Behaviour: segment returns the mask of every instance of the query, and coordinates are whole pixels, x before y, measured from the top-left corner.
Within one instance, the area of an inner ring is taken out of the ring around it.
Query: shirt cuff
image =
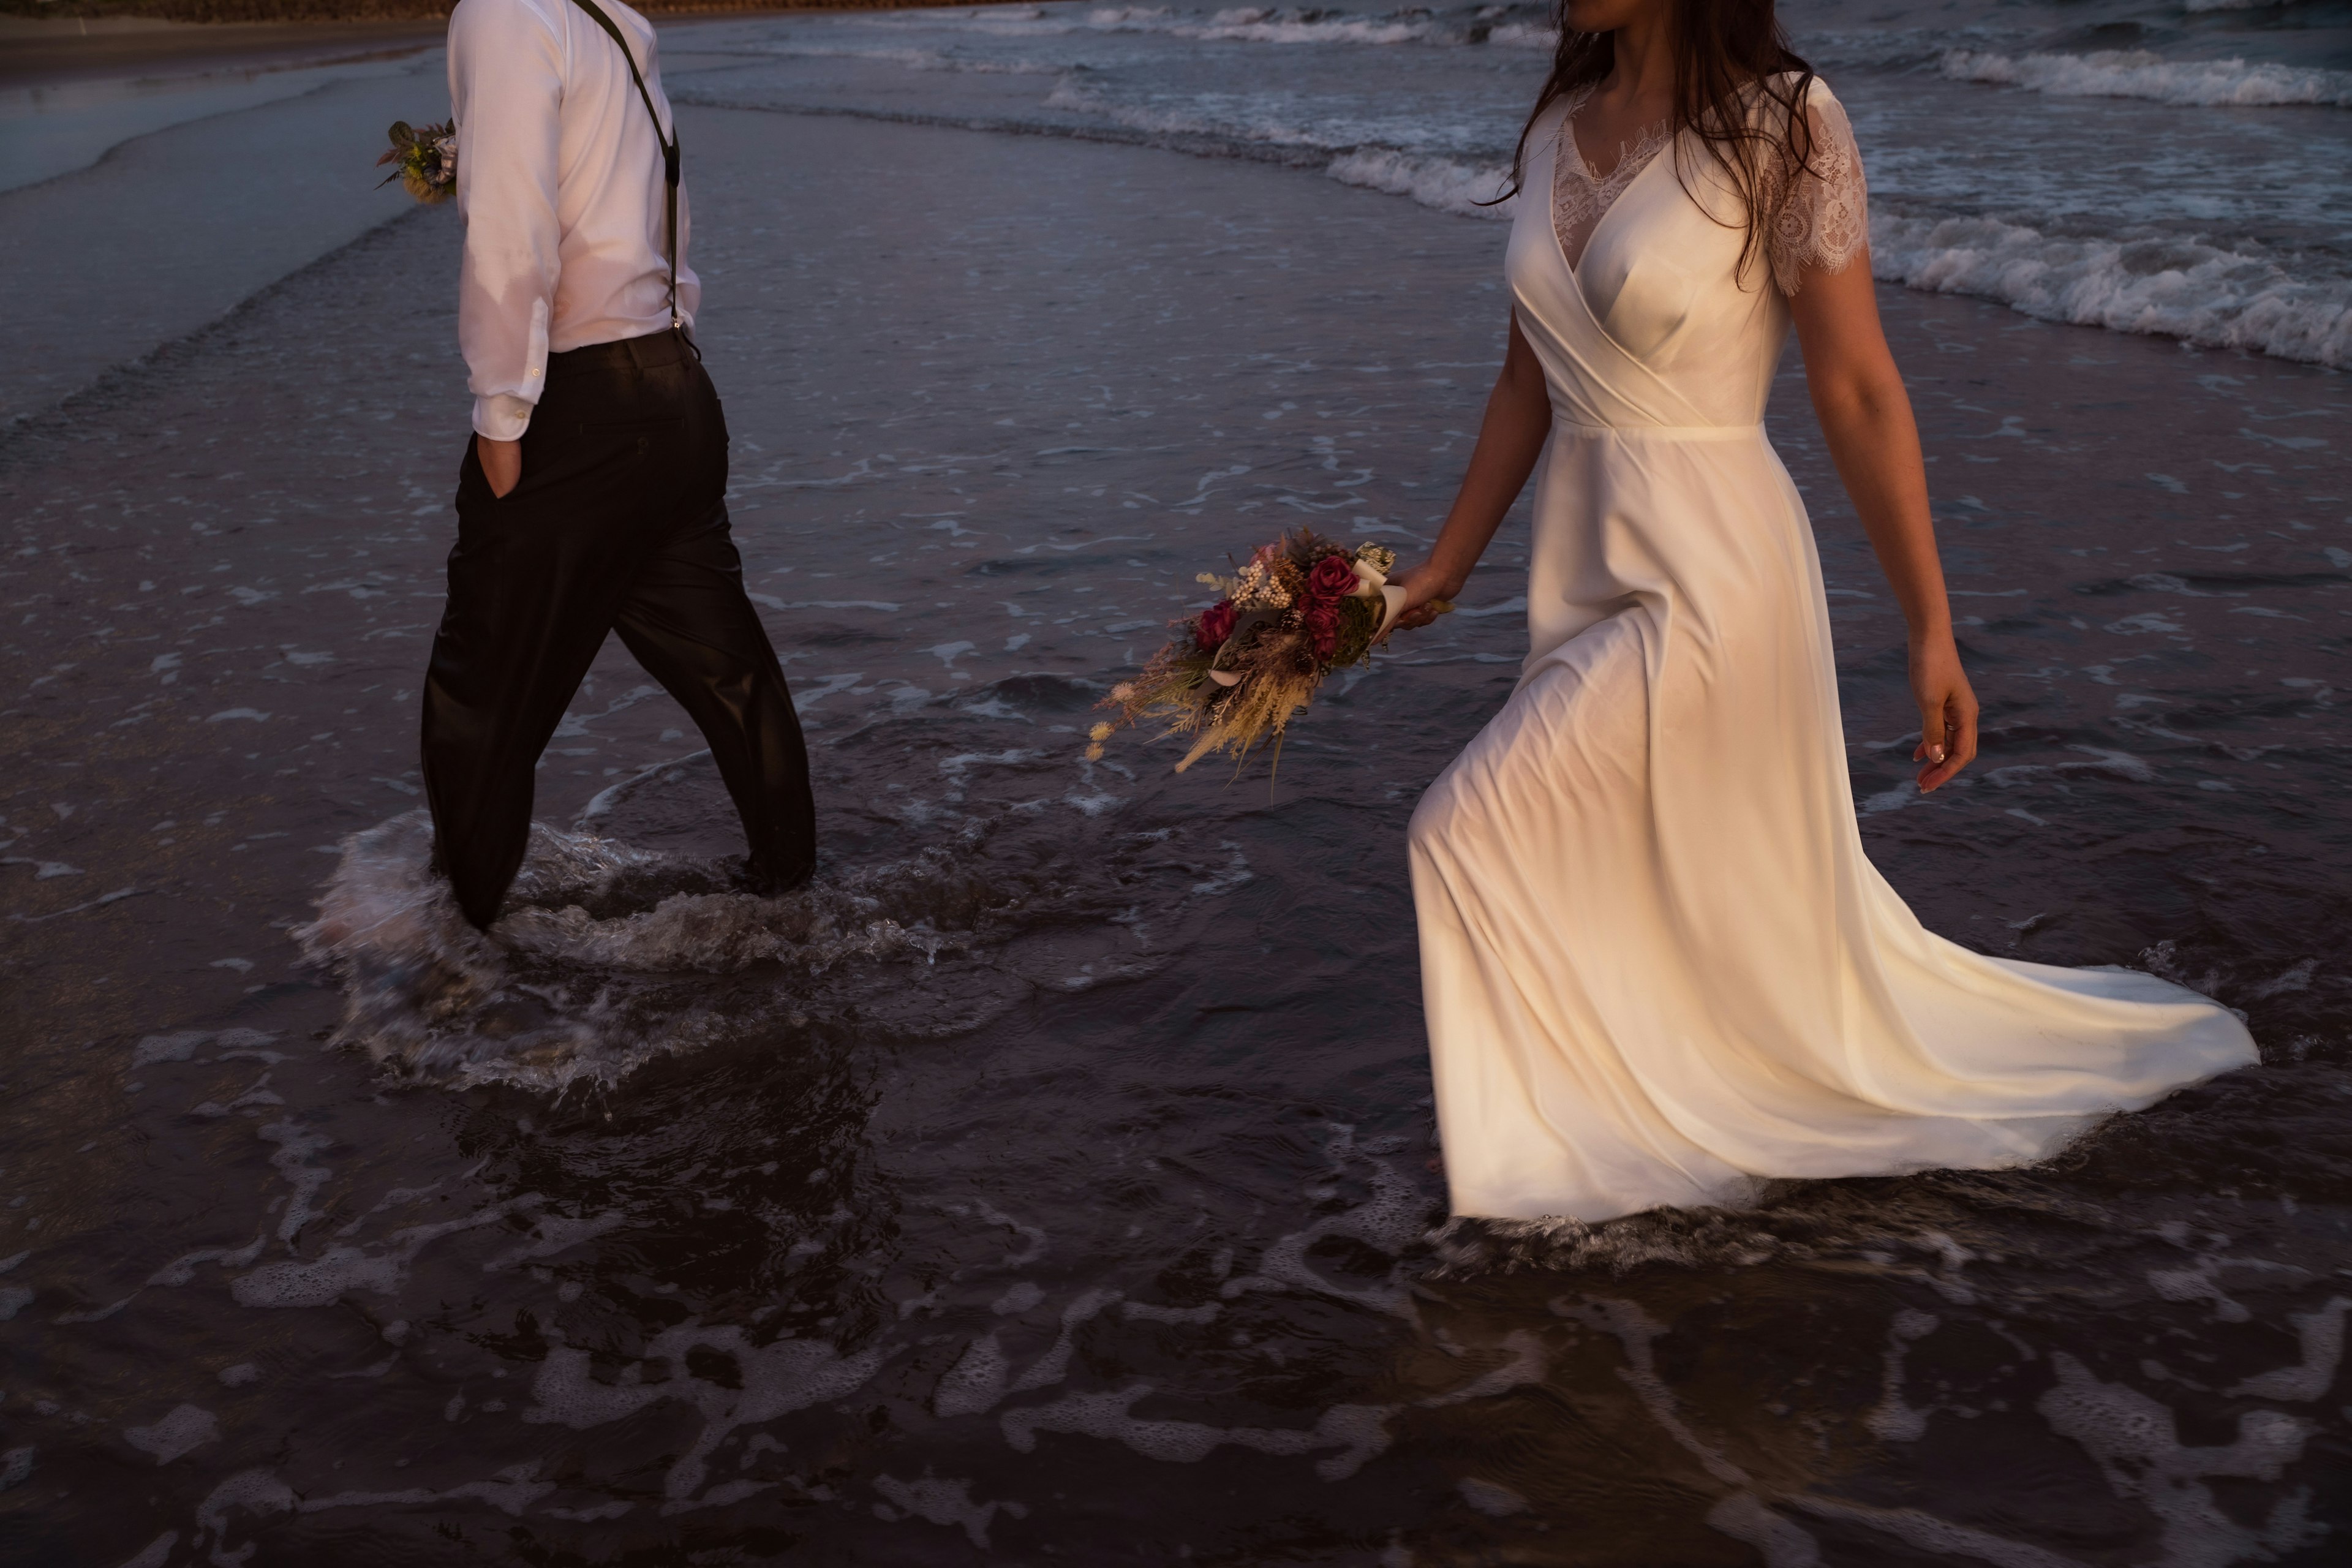
[[[510,441],[520,439],[527,429],[535,406],[532,402],[513,395],[489,395],[476,397],[471,426],[478,435],[493,440]]]

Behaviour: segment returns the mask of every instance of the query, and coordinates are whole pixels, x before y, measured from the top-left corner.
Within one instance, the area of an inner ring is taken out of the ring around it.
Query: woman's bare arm
[[[1835,273],[1809,268],[1790,304],[1803,355],[1811,398],[1834,461],[1907,623],[1909,678],[1922,723],[1917,784],[1923,792],[1935,789],[1958,773],[1977,753],[1979,705],[1959,660],[1933,529],[1919,439],[1909,400],[1882,331],[1866,250]]]
[[[1407,590],[1406,608],[1397,622],[1398,629],[1425,626],[1436,617],[1428,602],[1456,596],[1534,468],[1551,427],[1550,405],[1541,367],[1513,314],[1510,323],[1507,356],[1490,396],[1465,479],[1427,561],[1391,574],[1391,581]]]

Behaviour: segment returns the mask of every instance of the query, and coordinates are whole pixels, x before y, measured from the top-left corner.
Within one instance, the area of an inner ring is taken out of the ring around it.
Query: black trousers
[[[724,503],[729,441],[718,395],[683,337],[666,332],[550,355],[544,393],[522,441],[522,479],[505,498],[492,494],[469,437],[457,487],[458,540],[447,561],[448,595],[423,692],[423,768],[440,861],[467,918],[479,928],[490,924],[526,851],[539,758],[609,631],[617,631],[635,659],[684,706],[704,734],[746,829],[752,886],[770,892],[804,881],[814,862],[814,811],[803,738],[776,657],[747,594]]]

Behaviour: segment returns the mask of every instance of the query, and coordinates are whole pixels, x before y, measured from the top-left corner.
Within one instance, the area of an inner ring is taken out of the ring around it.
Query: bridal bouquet
[[[1229,750],[1239,763],[1270,736],[1277,742],[1290,720],[1306,710],[1324,679],[1334,669],[1370,660],[1370,649],[1402,610],[1405,590],[1387,584],[1395,552],[1373,542],[1349,547],[1304,530],[1258,549],[1234,576],[1202,573],[1197,580],[1220,591],[1218,602],[1175,626],[1179,634],[1154,655],[1138,678],[1116,686],[1103,705],[1119,710],[1118,721],[1094,725],[1087,755],[1093,761],[1116,728],[1146,720],[1165,721],[1167,733],[1192,736],[1192,747],[1175,767],[1180,773],[1206,754]]]
[[[447,200],[454,194],[457,155],[457,140],[454,123],[438,123],[413,129],[406,121],[396,121],[389,129],[391,147],[376,160],[376,165],[395,164],[394,172],[379,184],[389,184],[397,179],[420,203],[432,204]]]

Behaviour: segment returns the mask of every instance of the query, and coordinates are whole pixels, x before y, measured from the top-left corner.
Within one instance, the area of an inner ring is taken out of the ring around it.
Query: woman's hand
[[[1388,636],[1400,630],[1419,628],[1433,622],[1441,612],[1429,606],[1435,601],[1451,600],[1461,592],[1463,584],[1442,575],[1432,563],[1425,562],[1391,574],[1387,583],[1406,590],[1405,606],[1391,627]]]
[[[1912,758],[1922,764],[1916,779],[1921,793],[1932,792],[1958,773],[1975,756],[1978,747],[1979,704],[1961,665],[1952,635],[1948,631],[1912,642],[1909,652],[1909,678],[1921,717],[1922,739]]]

